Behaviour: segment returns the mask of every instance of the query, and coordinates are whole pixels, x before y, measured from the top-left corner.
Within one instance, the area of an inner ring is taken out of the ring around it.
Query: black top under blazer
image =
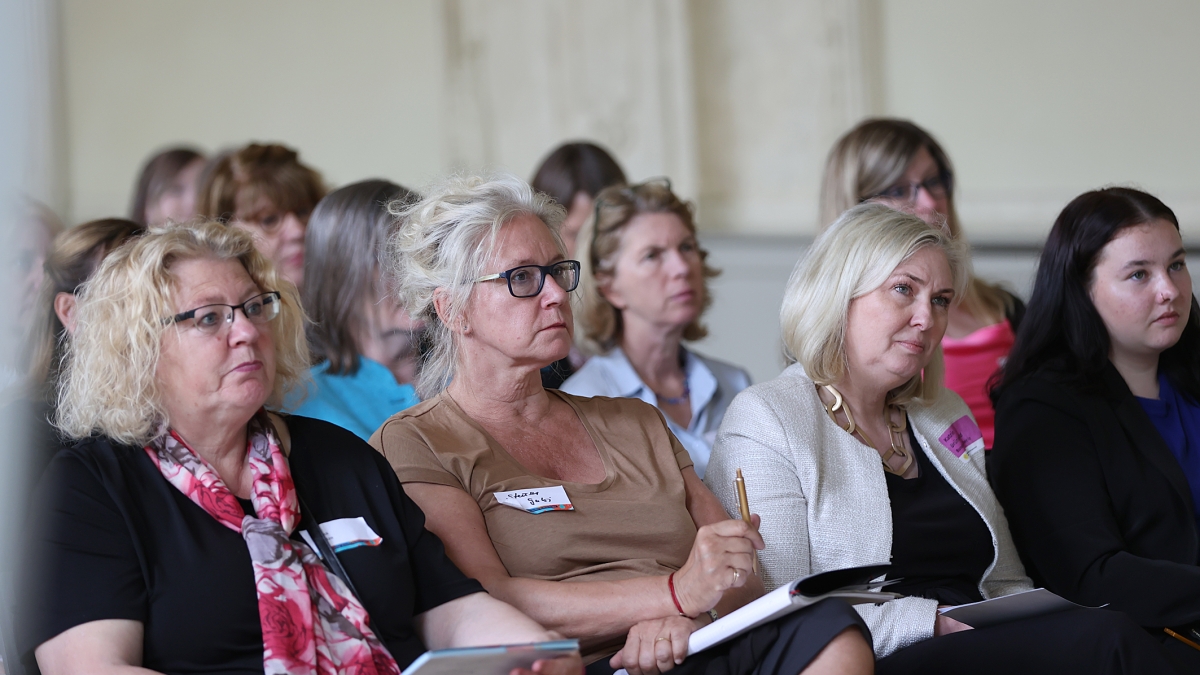
[[[1197,532],[1191,492],[1183,470],[1117,370],[1107,363],[1101,377],[1103,391],[1087,393],[1061,373],[1048,370],[1009,385],[996,406],[996,431],[989,478],[1005,512],[1021,558],[1033,582],[1077,603],[1125,611],[1144,627],[1180,626],[1200,620],[1200,536]]]

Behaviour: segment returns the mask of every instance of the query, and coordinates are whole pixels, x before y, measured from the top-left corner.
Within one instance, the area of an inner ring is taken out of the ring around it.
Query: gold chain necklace
[[[897,406],[901,416],[899,425],[893,423],[885,406],[884,418],[889,430],[889,441],[890,447],[882,456],[882,463],[885,471],[902,477],[912,465],[914,457],[903,448],[903,435],[907,428],[907,415],[904,408]],[[850,410],[839,391],[829,384],[821,385],[835,400],[832,406],[822,402],[831,420],[852,435],[859,434],[868,445],[878,450],[876,445],[863,429],[857,426]],[[904,462],[897,471],[887,462],[894,457],[900,457]],[[844,426],[838,421],[836,414],[840,410],[846,416],[847,422]]]

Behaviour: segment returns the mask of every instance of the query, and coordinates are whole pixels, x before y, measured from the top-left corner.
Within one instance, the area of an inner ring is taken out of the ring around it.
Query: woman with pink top
[[[825,228],[853,205],[873,200],[913,214],[932,224],[939,224],[955,238],[964,237],[953,202],[953,169],[947,154],[928,132],[907,120],[880,118],[863,121],[837,140],[826,161],[820,200],[820,223]],[[942,345],[945,361],[945,386],[961,396],[978,422],[987,448],[991,448],[994,435],[994,411],[987,392],[988,381],[1001,366],[1013,344],[1017,327],[1025,309],[1021,300],[1004,289],[971,275],[963,299],[951,309]]]

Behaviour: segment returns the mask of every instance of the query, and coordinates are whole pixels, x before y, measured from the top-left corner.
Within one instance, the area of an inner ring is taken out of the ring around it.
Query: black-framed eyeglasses
[[[652,185],[662,187],[668,192],[672,192],[672,185],[670,179],[664,175],[648,179],[640,183],[624,186],[616,189],[618,193],[624,195],[630,199],[636,199],[639,191],[644,188]],[[591,241],[591,248],[594,252],[599,232],[600,212],[605,200],[599,197],[595,200],[592,224]]]
[[[253,297],[238,305],[218,304],[210,304],[162,319],[164,324],[180,324],[191,321],[191,326],[206,334],[215,334],[233,323],[235,311],[240,309],[249,321],[260,326],[276,318],[279,314],[281,303],[281,293],[271,291]]]
[[[929,196],[936,199],[941,199],[947,197],[951,190],[952,180],[948,174],[940,173],[920,182],[898,184],[862,199],[862,202],[881,199],[910,203],[916,202],[920,190],[924,189]]]
[[[580,277],[580,261],[566,260],[548,266],[534,265],[523,265],[498,273],[481,276],[475,280],[477,283],[499,279],[506,279],[511,296],[518,298],[527,298],[539,295],[543,289],[546,277],[550,275],[564,292],[571,292],[577,288]]]

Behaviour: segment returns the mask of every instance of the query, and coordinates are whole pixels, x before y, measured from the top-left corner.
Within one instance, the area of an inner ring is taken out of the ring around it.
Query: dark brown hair
[[[203,215],[225,223],[239,219],[252,220],[261,215],[253,211],[264,196],[274,208],[284,213],[294,213],[303,217],[308,215],[325,194],[326,189],[319,173],[300,162],[297,152],[285,146],[276,144],[250,144],[236,151],[221,155],[214,163],[205,169],[201,187],[197,196],[197,210]]]
[[[388,181],[375,179],[358,182],[333,191],[318,203],[312,213],[306,233],[305,283],[301,302],[313,320],[307,327],[308,342],[314,362],[329,361],[328,372],[333,375],[352,374],[358,370],[361,348],[356,339],[367,320],[362,316],[363,300],[382,289],[377,286],[380,272],[380,254],[396,219],[387,212],[389,203],[415,203],[418,199],[414,192]]]
[[[1041,255],[1030,300],[1014,344],[998,376],[993,378],[992,399],[997,402],[1007,387],[1045,367],[1064,373],[1084,390],[1099,391],[1103,389],[1101,374],[1109,360],[1111,337],[1091,299],[1089,288],[1094,270],[1104,247],[1124,229],[1160,220],[1169,221],[1178,231],[1179,223],[1173,211],[1157,198],[1139,190],[1121,187],[1111,187],[1082,194],[1068,204],[1055,221]],[[1189,317],[1178,343],[1160,353],[1159,368],[1175,388],[1195,401],[1200,401],[1200,306],[1193,295]]]
[[[142,226],[130,220],[120,219],[101,219],[82,224],[64,232],[56,237],[47,255],[44,265],[44,277],[39,297],[33,333],[29,344],[30,356],[30,382],[33,387],[45,387],[41,394],[52,397],[66,332],[54,309],[55,298],[59,292],[72,293],[92,275],[106,256],[128,240],[142,233]]]
[[[145,227],[147,205],[158,200],[164,193],[179,173],[187,166],[197,160],[203,160],[204,156],[197,150],[186,147],[173,147],[153,155],[144,165],[138,179],[129,212],[129,219]]]
[[[594,199],[599,192],[607,187],[626,183],[625,174],[614,158],[604,148],[589,142],[574,142],[560,145],[544,159],[530,184],[535,191],[546,193],[562,206],[569,208],[576,194],[582,192]]]

